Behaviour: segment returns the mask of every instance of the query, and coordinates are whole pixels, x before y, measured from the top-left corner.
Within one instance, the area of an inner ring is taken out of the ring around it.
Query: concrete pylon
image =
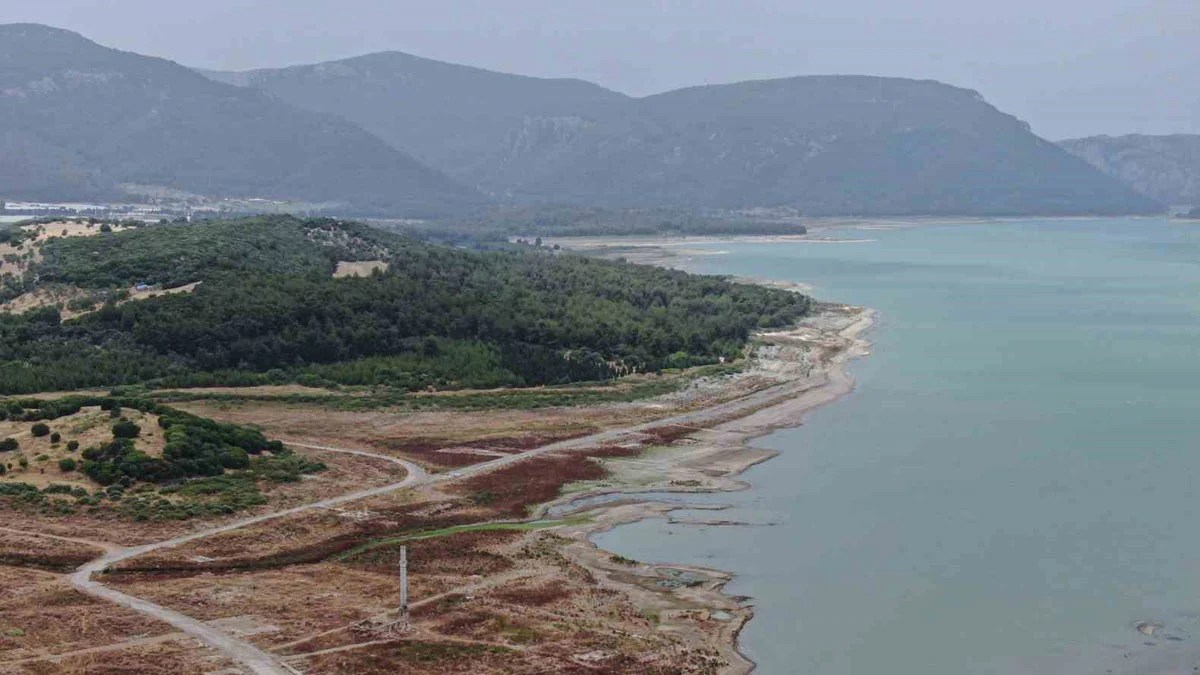
[[[400,546],[400,601],[399,620],[403,628],[407,630],[409,623],[408,580],[407,551],[407,546]]]

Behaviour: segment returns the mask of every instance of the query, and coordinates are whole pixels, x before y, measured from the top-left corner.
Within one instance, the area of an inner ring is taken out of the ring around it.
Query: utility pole
[[[411,630],[409,615],[407,546],[400,546],[399,570],[400,590],[400,603],[398,615],[395,621],[387,622],[381,622],[379,617],[367,618],[353,625],[350,629],[355,632],[378,637],[382,636],[394,638]]]
[[[399,620],[402,630],[407,630],[409,626],[408,585],[407,546],[400,546],[400,613]]]

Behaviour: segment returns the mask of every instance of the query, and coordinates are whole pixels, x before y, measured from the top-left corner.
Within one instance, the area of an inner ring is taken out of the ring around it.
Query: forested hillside
[[[232,221],[148,226],[140,229],[49,241],[42,248],[43,259],[25,273],[23,293],[50,282],[97,290],[144,282],[173,286],[200,282],[192,292],[128,302],[109,301],[95,311],[66,322],[54,306],[0,316],[0,394],[138,383],[181,385],[300,381],[313,384],[385,384],[410,388],[546,384],[605,379],[626,372],[709,363],[738,354],[753,329],[790,323],[808,311],[806,296],[677,272],[539,251],[474,252],[418,242],[349,222],[262,217]],[[387,267],[368,276],[334,277],[339,261],[374,260]]]

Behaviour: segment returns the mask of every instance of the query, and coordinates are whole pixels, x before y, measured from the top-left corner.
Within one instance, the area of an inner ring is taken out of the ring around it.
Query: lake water
[[[758,524],[750,527],[669,525],[659,519],[626,526],[598,538],[600,546],[642,560],[700,564],[737,573],[728,592],[750,596],[758,614],[742,635],[743,646],[764,673],[940,675],[1054,673],[1190,673],[1200,658],[1200,447],[1200,226],[1152,219],[1025,221],[835,231],[835,237],[870,240],[856,243],[724,243],[707,247],[726,253],[695,258],[695,271],[800,281],[811,284],[818,298],[877,308],[882,320],[872,332],[873,354],[851,365],[859,386],[851,396],[811,413],[800,428],[781,431],[756,442],[783,454],[745,474],[750,491],[701,497],[697,501],[733,505],[720,517]],[[1165,628],[1148,637],[1133,629],[1138,620],[1161,621]]]

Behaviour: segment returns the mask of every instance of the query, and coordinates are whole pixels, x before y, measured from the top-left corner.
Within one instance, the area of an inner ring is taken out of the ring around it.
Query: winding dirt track
[[[553,443],[445,474],[429,475],[418,465],[398,458],[362,451],[294,443],[288,445],[375,458],[403,466],[408,472],[403,481],[347,494],[276,512],[251,517],[167,540],[134,547],[110,549],[106,554],[80,567],[71,576],[71,584],[81,592],[110,601],[171,625],[183,632],[199,639],[257,675],[293,675],[297,672],[274,655],[198,619],[108,587],[93,578],[94,574],[103,572],[111,565],[149,552],[173,547],[200,539],[315,509],[327,508],[420,485],[445,483],[496,470],[551,452],[581,449],[618,441],[623,437],[666,425],[700,426],[730,415],[744,414],[795,396],[818,385],[809,381],[785,383],[766,388],[737,399],[702,409],[628,427],[604,431],[588,436]]]

